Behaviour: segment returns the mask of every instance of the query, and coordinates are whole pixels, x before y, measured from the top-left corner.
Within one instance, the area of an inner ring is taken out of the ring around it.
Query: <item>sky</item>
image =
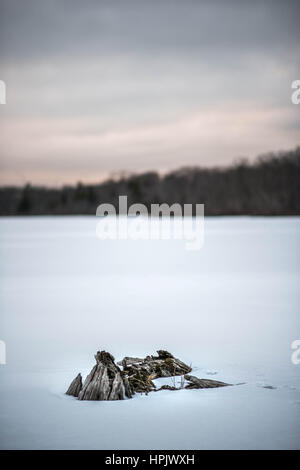
[[[79,182],[94,183],[120,174],[153,170],[164,172],[183,166],[207,166],[226,165],[240,158],[254,159],[258,155],[268,152],[295,148],[300,142],[300,105],[291,104],[291,82],[300,78],[300,6],[299,1],[165,0],[0,0],[0,79],[6,83],[6,105],[0,105],[0,185],[39,184],[57,186]]]

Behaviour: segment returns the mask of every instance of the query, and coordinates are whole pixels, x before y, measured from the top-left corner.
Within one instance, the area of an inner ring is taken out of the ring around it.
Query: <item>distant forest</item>
[[[230,166],[212,168],[190,167],[182,168],[161,176],[155,172],[148,172],[141,174],[135,174],[117,179],[110,179],[98,184],[85,184],[80,182],[75,186],[65,186],[61,188],[52,188],[33,186],[28,184],[23,187],[0,187],[0,215],[72,215],[91,214],[95,215],[97,206],[102,203],[113,203],[117,209],[119,195],[128,195],[128,205],[135,203],[143,203],[150,209],[151,203],[178,203],[182,205],[186,203],[205,203],[205,215],[300,215],[300,146],[294,150],[264,155],[257,158],[254,163],[242,160]]]

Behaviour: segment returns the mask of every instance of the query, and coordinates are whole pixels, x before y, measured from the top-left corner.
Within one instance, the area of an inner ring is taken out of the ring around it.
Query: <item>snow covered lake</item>
[[[0,339],[6,342],[6,365],[0,365],[0,448],[8,449],[300,449],[300,366],[292,363],[291,343],[300,337],[300,218],[219,217],[205,219],[205,243],[200,251],[186,251],[183,241],[101,241],[96,236],[96,217],[13,217],[0,219],[0,311]],[[93,356],[98,349],[106,349],[119,361],[124,355],[141,356],[154,353],[158,349],[166,349],[194,368],[191,375],[245,385],[204,390],[161,391],[118,402],[80,402],[64,394],[72,379],[80,372],[85,376],[94,364]]]

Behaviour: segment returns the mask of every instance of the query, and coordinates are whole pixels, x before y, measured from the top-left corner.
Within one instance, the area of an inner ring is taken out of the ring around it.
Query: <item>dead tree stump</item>
[[[70,385],[66,393],[81,400],[95,400],[99,401],[118,400],[122,400],[126,398],[131,398],[136,392],[145,393],[166,389],[171,390],[178,390],[183,388],[190,389],[197,389],[221,387],[231,385],[226,383],[218,381],[198,378],[187,374],[192,370],[191,367],[176,358],[169,351],[157,350],[157,356],[146,356],[146,358],[125,357],[118,364],[122,366],[123,370],[119,368],[111,354],[105,351],[98,351],[95,356],[96,364],[86,378],[83,385],[81,374],[77,375]],[[180,388],[173,386],[163,385],[160,389],[156,389],[153,379],[164,377],[172,377],[175,376],[182,376],[188,383],[184,388],[184,382]]]
[[[126,397],[130,399],[133,394],[130,385],[126,376],[115,363],[112,355],[104,351],[98,352],[95,356],[96,364],[87,377],[83,385],[79,388],[79,381],[78,376],[74,379],[69,388],[67,394],[75,396],[80,400],[122,400]]]

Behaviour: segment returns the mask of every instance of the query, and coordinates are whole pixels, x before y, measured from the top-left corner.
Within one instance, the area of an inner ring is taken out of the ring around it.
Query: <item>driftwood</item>
[[[79,400],[122,400],[126,397],[131,399],[132,391],[127,378],[125,375],[115,363],[112,355],[104,351],[98,352],[95,356],[96,361],[96,365],[95,365],[86,379],[78,394],[72,396],[77,396]],[[69,391],[73,384],[76,384],[76,378],[69,387]]]
[[[167,390],[172,390],[193,389],[215,388],[232,385],[223,382],[207,379],[200,379],[194,376],[188,375],[184,375],[183,379],[179,387],[176,387],[175,384],[172,386],[168,385],[164,385],[154,391]],[[184,384],[186,380],[189,384],[185,385]]]
[[[189,383],[184,387],[187,389],[193,389],[214,388],[232,385],[219,381],[212,380],[206,379],[200,379],[194,376],[189,375],[185,375],[184,377]]]
[[[80,392],[82,388],[82,377],[80,373],[79,373],[76,378],[72,381],[66,393],[66,394],[71,396],[78,397]]]
[[[170,391],[180,390],[180,388],[173,386],[168,385],[164,385],[162,386],[158,389],[154,390],[156,391],[165,390],[172,390]]]
[[[127,357],[127,356],[123,358],[123,360],[118,362],[117,364],[125,368],[126,370],[126,367],[131,365],[133,364],[137,364],[145,361],[144,360],[143,358]]]
[[[79,373],[69,386],[66,394],[73,396],[81,400],[122,400],[126,398],[130,398],[137,392],[147,393],[151,391],[166,390],[178,390],[184,388],[188,389],[197,388],[211,388],[229,385],[223,382],[205,379],[201,379],[187,374],[192,370],[191,367],[182,362],[167,351],[161,350],[157,350],[157,356],[148,356],[144,358],[125,357],[116,365],[114,358],[110,353],[103,351],[98,351],[95,356],[96,364],[86,378],[84,384],[82,384],[82,377]],[[154,378],[181,376],[189,383],[184,387],[184,383],[179,389],[174,386],[164,385],[157,390],[153,380]],[[119,365],[123,367],[122,371]]]
[[[135,392],[142,392],[149,393],[147,392],[157,389],[152,381],[152,380],[156,378],[176,376],[184,375],[192,370],[191,368],[168,352],[163,350],[157,351],[158,356],[147,356],[145,359],[125,357],[121,362],[130,384],[132,388]]]

